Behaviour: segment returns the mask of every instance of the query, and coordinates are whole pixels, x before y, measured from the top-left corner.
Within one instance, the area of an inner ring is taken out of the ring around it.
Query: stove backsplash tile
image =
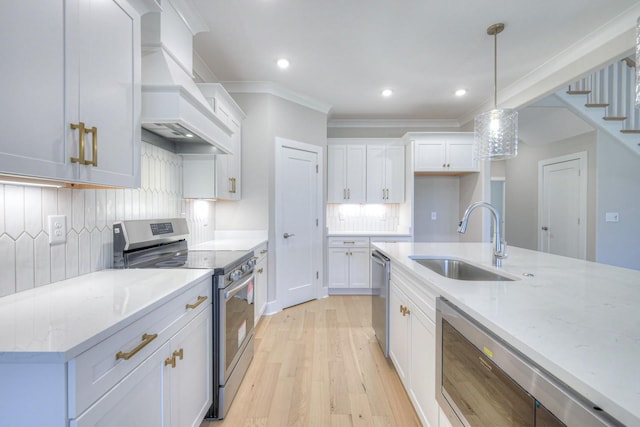
[[[6,295],[111,267],[112,263],[112,225],[114,221],[124,219],[143,219],[173,217],[186,217],[190,232],[189,244],[195,244],[214,239],[214,202],[199,200],[183,200],[181,196],[182,180],[182,157],[143,141],[141,148],[141,189],[58,189],[30,187],[15,185],[0,185],[0,282],[0,296]],[[48,215],[65,215],[67,219],[67,243],[50,246],[48,242]]]

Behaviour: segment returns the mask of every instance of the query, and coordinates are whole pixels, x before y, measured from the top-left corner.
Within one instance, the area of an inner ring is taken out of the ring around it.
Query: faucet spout
[[[501,266],[502,260],[507,257],[506,248],[506,242],[502,240],[502,235],[501,230],[502,224],[499,212],[495,208],[494,206],[486,202],[480,201],[471,204],[466,210],[461,221],[460,222],[458,228],[458,232],[462,234],[466,232],[469,217],[472,211],[479,207],[487,208],[491,212],[494,228],[494,234],[493,238],[494,242],[493,263],[496,266]]]

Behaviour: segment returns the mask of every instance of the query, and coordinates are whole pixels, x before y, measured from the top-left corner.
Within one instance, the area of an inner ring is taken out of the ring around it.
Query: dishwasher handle
[[[375,250],[371,252],[371,255],[372,261],[384,267],[385,269],[388,268],[390,261],[391,260],[381,253],[381,252]]]

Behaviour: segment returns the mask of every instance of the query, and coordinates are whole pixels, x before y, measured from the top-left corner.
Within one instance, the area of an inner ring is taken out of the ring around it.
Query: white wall
[[[274,95],[261,93],[230,93],[248,117],[243,121],[242,154],[242,200],[238,202],[217,202],[216,209],[216,230],[242,229],[247,230],[268,230],[270,248],[275,248],[275,207],[272,202],[275,198],[275,138],[279,137],[324,147],[324,165],[326,170],[327,115],[317,111],[283,99]],[[272,249],[269,254],[269,277],[268,302],[276,300],[276,272],[275,268],[277,254]],[[323,200],[326,200],[326,185],[323,184]]]
[[[112,239],[112,223],[117,220],[177,217],[187,217],[190,233],[189,244],[196,244],[213,238],[213,213],[212,202],[182,200],[182,158],[172,153],[143,142],[141,148],[141,189],[59,189],[6,185],[0,185],[0,296],[6,295],[111,267],[113,258]],[[47,220],[47,215],[67,215],[67,240],[65,244],[49,246]]]
[[[595,250],[595,259],[599,262],[640,270],[640,192],[640,157],[612,138],[604,132],[599,132],[597,152],[598,160],[598,169],[597,186],[598,190],[597,225],[597,244]],[[605,222],[605,212],[619,212],[619,222]]]
[[[505,178],[505,199],[506,203],[505,224],[505,237],[509,245],[536,250],[538,234],[538,161],[558,157],[583,151],[587,151],[588,161],[587,218],[587,259],[595,260],[595,214],[596,192],[596,141],[597,135],[595,131],[588,133],[550,144],[536,145],[531,145],[521,142],[518,148],[518,156],[504,162]]]

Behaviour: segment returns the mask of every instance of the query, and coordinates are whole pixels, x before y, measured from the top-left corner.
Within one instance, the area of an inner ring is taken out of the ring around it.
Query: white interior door
[[[585,160],[578,157],[554,159],[540,162],[541,186],[540,192],[539,239],[539,249],[549,253],[577,258],[586,258],[586,179],[586,169],[582,164]]]
[[[317,298],[320,279],[320,267],[322,263],[322,244],[320,228],[321,194],[321,184],[319,162],[322,148],[292,141],[278,139],[278,161],[276,173],[276,209],[277,213],[276,228],[276,268],[277,298],[284,308]]]

